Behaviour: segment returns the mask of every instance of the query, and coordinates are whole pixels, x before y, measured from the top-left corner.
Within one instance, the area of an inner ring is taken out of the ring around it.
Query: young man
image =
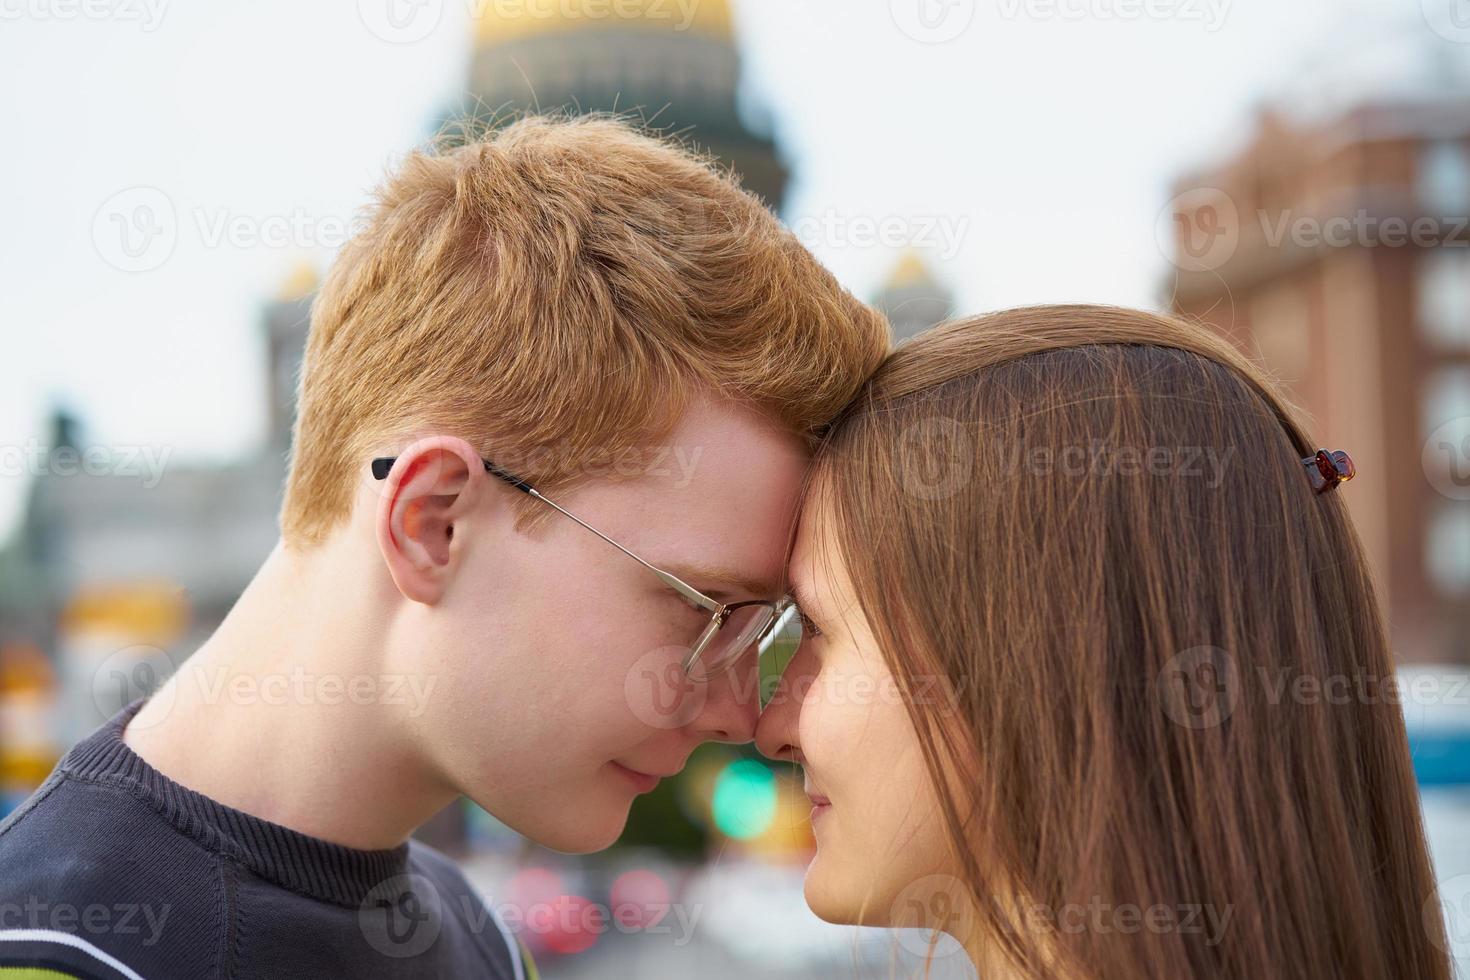
[[[889,347],[885,322],[843,290],[769,213],[708,163],[607,119],[530,119],[460,149],[410,156],[381,189],[370,222],[336,262],[314,306],[281,523],[282,539],[216,633],[151,698],[139,699],[69,753],[41,789],[0,830],[0,977],[14,964],[88,977],[524,976],[515,942],[450,861],[408,835],[462,793],[529,838],[561,851],[597,851],[619,837],[634,796],[679,770],[700,741],[750,741],[758,708],[747,664],[783,593],[783,560],[812,435],[836,414]]]

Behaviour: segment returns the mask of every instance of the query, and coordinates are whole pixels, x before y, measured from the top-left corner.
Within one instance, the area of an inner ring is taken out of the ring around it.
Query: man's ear
[[[376,518],[376,532],[379,546],[394,582],[405,597],[429,605],[439,602],[453,573],[459,549],[454,539],[456,525],[466,519],[487,489],[486,473],[480,457],[465,440],[449,436],[433,436],[416,441],[399,454],[381,489]]]

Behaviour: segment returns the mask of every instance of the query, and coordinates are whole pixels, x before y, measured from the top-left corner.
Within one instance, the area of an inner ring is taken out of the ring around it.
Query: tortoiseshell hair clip
[[[1302,460],[1312,487],[1316,493],[1320,494],[1336,488],[1340,483],[1350,480],[1356,475],[1356,466],[1345,451],[1330,451],[1320,448],[1315,455]]]

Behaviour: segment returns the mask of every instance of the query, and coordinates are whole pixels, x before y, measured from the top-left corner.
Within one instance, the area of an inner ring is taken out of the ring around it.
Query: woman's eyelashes
[[[814,638],[822,635],[821,629],[809,615],[798,606],[797,608],[803,639]]]

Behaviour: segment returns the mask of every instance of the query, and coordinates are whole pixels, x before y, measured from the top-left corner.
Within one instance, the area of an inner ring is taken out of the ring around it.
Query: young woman
[[[767,755],[804,765],[817,850],[804,887],[812,908],[827,921],[932,928],[954,934],[984,976],[1115,978],[1446,978],[1450,975],[1384,624],[1345,501],[1352,464],[1345,454],[1320,455],[1266,377],[1220,338],[1173,318],[1112,307],[1063,306],[1022,309],[944,325],[897,349],[830,433],[812,474],[790,571],[806,634],[761,721],[756,741]]]

